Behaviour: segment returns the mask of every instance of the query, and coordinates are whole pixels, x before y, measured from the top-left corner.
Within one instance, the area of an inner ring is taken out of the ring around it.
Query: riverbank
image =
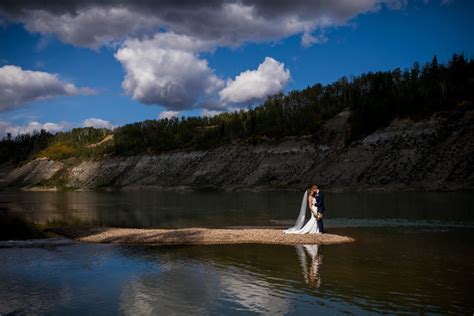
[[[150,189],[238,190],[302,190],[310,184],[316,182],[326,191],[463,191],[474,190],[473,156],[474,148],[474,110],[438,112],[423,120],[395,119],[389,125],[374,132],[359,140],[348,139],[350,111],[343,111],[323,124],[316,135],[261,140],[257,143],[235,142],[205,150],[180,150],[164,152],[157,154],[148,153],[126,156],[105,156],[93,159],[74,157],[58,160],[42,157],[16,166],[12,163],[0,164],[0,189],[53,190],[121,190],[128,191]]]
[[[307,244],[327,245],[353,242],[356,240],[350,237],[331,234],[315,234],[295,235],[284,234],[281,229],[249,229],[245,228],[223,229],[195,228],[173,229],[144,229],[122,228],[71,228],[70,227],[49,229],[48,231],[77,241],[91,243],[135,244],[158,245],[199,245],[222,244],[280,244],[284,245]]]

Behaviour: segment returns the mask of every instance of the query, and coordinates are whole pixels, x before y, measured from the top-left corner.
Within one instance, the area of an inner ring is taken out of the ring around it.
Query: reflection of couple
[[[306,234],[323,233],[323,214],[325,210],[324,201],[324,197],[323,192],[320,191],[317,185],[312,185],[310,189],[305,191],[301,205],[300,212],[295,224],[295,226],[288,229],[283,232],[290,234]],[[311,212],[311,216],[308,222],[304,224],[307,205],[309,205]]]
[[[316,287],[320,287],[321,281],[318,270],[319,266],[322,262],[322,256],[318,252],[318,245],[295,245],[296,248],[305,279],[306,283],[312,286]],[[308,265],[308,256],[310,260],[309,267]]]

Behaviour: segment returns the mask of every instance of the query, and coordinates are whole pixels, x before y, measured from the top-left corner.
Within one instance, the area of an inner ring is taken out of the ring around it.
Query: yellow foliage
[[[72,147],[66,144],[62,143],[56,143],[38,153],[39,158],[40,157],[47,157],[53,160],[59,160],[67,158],[72,156],[75,154],[76,150]]]

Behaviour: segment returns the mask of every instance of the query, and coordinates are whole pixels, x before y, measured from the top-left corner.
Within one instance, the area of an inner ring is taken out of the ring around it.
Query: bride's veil
[[[284,231],[287,233],[289,233],[300,230],[303,226],[304,225],[305,217],[307,206],[307,198],[308,192],[306,189],[301,203],[299,215],[294,226]]]

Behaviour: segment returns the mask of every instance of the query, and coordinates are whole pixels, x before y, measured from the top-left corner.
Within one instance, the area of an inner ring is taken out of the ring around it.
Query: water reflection
[[[97,225],[127,227],[197,227],[291,225],[297,215],[301,197],[301,192],[213,192],[159,191],[105,192],[5,192],[0,192],[0,203],[12,213],[20,215],[26,220],[43,225]],[[396,219],[393,224],[429,221],[455,221],[470,224],[474,224],[474,213],[470,210],[474,202],[474,195],[467,192],[446,193],[392,192],[363,192],[358,193],[326,193],[328,226],[332,226],[332,219],[339,219],[333,223],[338,226],[355,225],[370,226],[372,220]],[[382,226],[391,224],[381,221]]]
[[[321,279],[319,273],[319,267],[322,263],[322,255],[318,251],[320,246],[316,245],[295,245],[296,249],[306,283],[311,286],[318,288],[321,286]]]
[[[255,262],[251,265],[246,264],[244,258],[249,251],[253,253],[254,247],[237,247],[205,246],[203,247],[184,247],[155,249],[143,248],[125,248],[124,253],[128,256],[147,260],[159,261],[160,267],[159,272],[144,275],[135,279],[131,283],[124,287],[120,299],[120,306],[121,312],[128,315],[163,314],[225,314],[245,311],[266,315],[284,315],[291,309],[291,300],[278,284],[285,280],[263,269],[262,262]],[[283,262],[289,259],[287,255],[282,255]],[[285,246],[282,250],[287,254],[289,249]]]
[[[205,314],[212,309],[214,302],[219,296],[221,286],[220,281],[219,274],[210,274],[203,271],[199,266],[186,269],[185,267],[177,268],[165,269],[159,272],[144,275],[133,280],[124,286],[120,295],[120,312],[126,315],[158,315],[181,314]]]
[[[279,294],[273,284],[263,279],[260,275],[232,267],[228,269],[221,269],[215,266],[209,266],[194,262],[190,265],[189,261],[187,266],[180,265],[151,275],[147,275],[134,280],[124,288],[120,296],[120,309],[123,314],[130,315],[173,314],[195,314],[200,315],[212,312],[220,314],[226,311],[249,311],[264,315],[282,315],[288,312],[290,300]]]
[[[357,236],[359,243],[319,247],[315,245],[293,246],[255,245],[155,247],[98,245],[74,243],[68,246],[17,248],[0,248],[0,314],[17,313],[68,314],[112,314],[121,313],[129,315],[160,314],[225,314],[250,313],[274,315],[287,314],[341,313],[364,314],[368,312],[379,313],[467,313],[474,308],[470,295],[474,278],[473,255],[469,252],[473,239],[472,233],[466,232],[461,234],[447,233],[438,234],[420,232],[360,230]]]

